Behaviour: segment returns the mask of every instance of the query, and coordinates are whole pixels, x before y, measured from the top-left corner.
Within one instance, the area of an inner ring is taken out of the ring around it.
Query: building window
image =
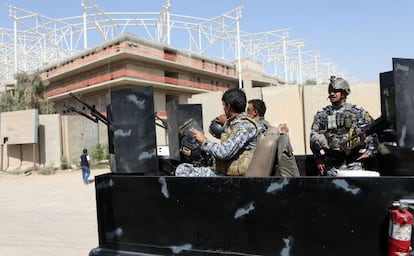
[[[164,74],[164,82],[167,83],[173,84],[177,84],[178,78],[178,72],[165,71]]]
[[[173,78],[178,79],[178,72],[165,71],[164,74],[165,77]]]
[[[170,60],[172,61],[176,61],[177,57],[177,53],[176,51],[165,48],[164,49],[164,59]]]
[[[175,95],[166,95],[166,103],[173,101],[177,102],[178,104],[179,102],[179,96]]]

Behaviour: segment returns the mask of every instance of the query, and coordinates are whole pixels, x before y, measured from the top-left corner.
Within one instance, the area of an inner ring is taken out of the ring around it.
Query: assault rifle
[[[90,115],[82,111],[78,110],[77,109],[66,102],[65,101],[64,107],[71,111],[75,112],[87,118],[96,123],[99,121],[103,122],[105,125],[109,126],[113,125],[112,124],[107,118],[94,108],[71,93],[68,94],[83,105],[90,110]]]
[[[381,116],[380,117],[376,119],[368,125],[359,133],[353,136],[347,140],[341,143],[340,142],[340,146],[343,151],[347,156],[352,154],[354,153],[365,146],[365,141],[366,137],[373,134],[377,134],[377,135],[387,129],[390,128],[391,124],[385,117]]]

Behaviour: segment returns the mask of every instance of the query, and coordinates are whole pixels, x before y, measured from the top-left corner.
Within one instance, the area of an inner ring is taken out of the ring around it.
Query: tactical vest
[[[326,131],[324,135],[327,139],[330,150],[335,151],[341,151],[340,144],[348,140],[354,135],[362,131],[358,128],[357,119],[356,113],[352,112],[353,104],[345,103],[344,107],[344,111],[335,111],[330,108],[326,109],[322,115],[322,116],[326,123],[324,124]]]
[[[256,141],[256,145],[251,149],[246,149],[244,148],[240,149],[238,153],[231,159],[221,160],[223,159],[216,159],[214,164],[214,168],[216,171],[226,175],[236,176],[240,176],[245,175],[247,169],[250,163],[258,142]],[[256,126],[256,137],[258,134],[258,128],[256,122],[245,114],[238,115],[234,120],[233,119],[221,136],[221,144],[229,138],[229,137],[234,136],[235,131],[234,126],[235,128],[235,123],[239,122],[243,120],[247,120]]]

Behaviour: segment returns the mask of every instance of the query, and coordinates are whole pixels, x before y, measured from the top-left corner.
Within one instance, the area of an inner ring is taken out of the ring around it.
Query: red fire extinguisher
[[[389,222],[388,243],[388,247],[387,256],[408,256],[411,248],[410,246],[412,229],[413,215],[408,209],[408,205],[404,204],[398,203],[397,208],[393,208],[389,210]]]

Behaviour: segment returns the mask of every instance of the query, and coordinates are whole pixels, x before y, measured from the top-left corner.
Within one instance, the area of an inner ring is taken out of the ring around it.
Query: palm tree
[[[21,110],[34,109],[38,109],[39,114],[44,114],[53,113],[53,104],[45,98],[44,94],[46,87],[39,74],[37,73],[33,73],[19,72],[13,77],[16,79],[16,83],[13,89],[4,91],[5,92],[0,93],[0,112],[14,111]]]

